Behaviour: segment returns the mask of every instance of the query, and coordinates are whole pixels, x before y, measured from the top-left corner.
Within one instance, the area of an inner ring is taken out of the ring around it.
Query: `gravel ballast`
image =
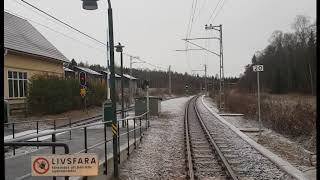
[[[250,145],[242,139],[227,126],[215,117],[205,108],[200,99],[198,99],[197,103],[199,112],[202,118],[210,130],[214,139],[223,139],[224,143],[231,151],[228,151],[225,155],[228,161],[234,161],[239,163],[232,164],[232,168],[237,172],[237,174],[243,177],[250,177],[256,179],[293,179],[289,177],[274,164],[268,159],[262,155]]]

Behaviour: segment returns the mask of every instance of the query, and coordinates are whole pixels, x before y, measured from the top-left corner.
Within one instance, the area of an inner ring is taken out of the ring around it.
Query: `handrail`
[[[124,119],[119,119],[117,120],[118,122],[128,120],[135,118],[138,118],[144,116],[150,112],[148,111],[140,115],[136,116],[133,116],[129,117],[131,116],[127,117],[123,118]]]
[[[40,122],[53,121],[64,120],[71,119],[68,117],[61,117],[63,118],[49,119],[45,119],[35,120],[19,121],[13,121],[6,123],[4,123],[4,125],[17,124],[27,123]],[[125,108],[124,112],[129,112],[127,111],[133,110],[134,107],[130,107],[126,109]],[[103,115],[101,114],[96,115],[88,118],[94,118],[97,117],[98,117]],[[120,114],[122,110],[116,110],[117,114]],[[87,118],[82,119],[84,120],[87,119]]]
[[[5,143],[16,142],[25,141],[31,139],[45,136],[59,133],[66,132],[77,129],[81,129],[81,128],[94,126],[103,124],[112,123],[112,121],[102,121],[104,122],[100,122],[83,125],[78,126],[70,128],[66,128],[57,130],[54,130],[49,132],[45,132],[33,135],[28,135],[23,137],[19,137],[14,139],[11,139],[4,141]],[[125,119],[119,119],[118,122],[120,121],[132,119],[138,118],[142,117],[148,113],[149,112],[146,112],[138,116],[123,118]]]
[[[70,119],[67,117],[62,117],[64,118],[50,119],[35,120],[23,121],[13,121],[6,123],[4,123],[5,125],[16,124],[28,123],[37,122],[53,121],[57,120],[55,121]]]

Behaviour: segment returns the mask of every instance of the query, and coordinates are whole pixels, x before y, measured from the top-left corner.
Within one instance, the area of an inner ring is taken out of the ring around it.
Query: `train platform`
[[[10,158],[5,159],[5,175],[6,179],[39,179],[43,180],[48,179],[52,180],[52,177],[32,177],[30,172],[31,172],[31,155],[52,154],[52,147],[40,147],[39,150],[34,151],[29,153],[17,155]],[[70,154],[80,152],[78,151],[84,150],[84,129],[77,129],[72,131],[71,141],[68,132],[62,133],[56,136],[56,142],[67,143],[70,149]],[[87,127],[87,135],[88,147],[103,141],[104,140],[103,125],[96,125],[98,126]],[[91,153],[96,153],[98,156],[100,161],[104,159],[104,143],[86,152]],[[127,144],[127,136],[125,135],[120,137],[120,146],[123,146]],[[107,154],[112,154],[112,141],[107,143]],[[112,134],[111,127],[107,127],[107,139],[112,139]],[[62,148],[56,147],[56,154],[64,154],[64,149]],[[142,122],[141,135],[146,131],[146,127],[145,122]],[[120,125],[119,132],[121,134],[127,131],[127,128],[123,128],[122,129]],[[140,138],[140,131],[137,129],[136,138],[137,142]],[[134,141],[134,133],[130,133],[129,137],[130,141]],[[46,139],[41,142],[50,142],[51,138]],[[131,124],[129,127],[129,131],[133,129]],[[59,177],[56,179],[63,179],[63,177]],[[140,123],[136,123],[138,128],[139,124]],[[16,167],[19,166],[19,168]]]
[[[161,102],[161,108],[162,112],[159,118],[155,121],[150,121],[152,122],[151,126],[146,133],[143,140],[136,151],[132,154],[126,162],[120,166],[120,180],[135,179],[143,180],[148,179],[172,179],[174,180],[185,179],[185,162],[184,149],[185,151],[184,142],[184,125],[183,121],[184,113],[184,109],[187,102],[191,97],[182,97],[180,98],[172,99]]]

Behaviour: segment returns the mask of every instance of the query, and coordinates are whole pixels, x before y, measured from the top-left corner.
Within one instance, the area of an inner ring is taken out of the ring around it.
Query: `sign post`
[[[257,83],[258,99],[258,112],[259,128],[259,135],[261,138],[261,134],[262,126],[261,119],[260,104],[260,87],[259,72],[263,72],[263,65],[254,65],[253,67],[253,71],[256,72],[257,72]]]

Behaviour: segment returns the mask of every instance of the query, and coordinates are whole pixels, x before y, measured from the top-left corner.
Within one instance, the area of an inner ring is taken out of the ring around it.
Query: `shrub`
[[[81,108],[82,100],[79,91],[80,87],[77,79],[64,79],[63,77],[53,76],[41,76],[33,76],[29,88],[29,93],[27,99],[29,109],[31,113],[36,114],[52,114],[61,113],[69,110]],[[106,88],[103,84],[95,82],[90,82],[90,86],[88,87],[87,100],[87,106],[94,105],[101,105],[101,104],[105,98],[106,92]]]
[[[98,106],[102,105],[102,104],[106,97],[107,88],[106,88],[105,84],[103,84],[98,81],[91,81],[88,83],[87,92],[87,105],[92,106]]]
[[[312,104],[305,99],[299,98],[297,99],[290,96],[284,96],[272,97],[272,95],[266,94],[261,94],[261,114],[262,122],[268,127],[278,132],[289,135],[296,136],[305,135],[310,137],[315,130],[316,118],[316,108]],[[239,113],[243,113],[248,117],[252,119],[257,119],[257,99],[256,95],[252,94],[248,94],[236,92],[233,91],[227,94],[226,99],[226,103],[228,110]]]

